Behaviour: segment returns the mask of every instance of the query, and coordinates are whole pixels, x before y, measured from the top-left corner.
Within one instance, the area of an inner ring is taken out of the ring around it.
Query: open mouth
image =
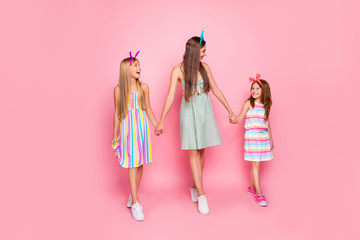
[[[135,72],[140,75],[140,71]]]

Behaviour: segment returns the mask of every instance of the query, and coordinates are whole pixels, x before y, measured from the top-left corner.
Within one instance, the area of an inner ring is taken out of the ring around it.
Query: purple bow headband
[[[130,66],[131,64],[133,59],[136,58],[140,51],[137,52],[134,57],[132,55],[130,50],[129,54],[131,59],[130,60]]]

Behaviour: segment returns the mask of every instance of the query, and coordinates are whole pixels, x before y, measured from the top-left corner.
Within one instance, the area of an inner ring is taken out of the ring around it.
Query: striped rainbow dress
[[[150,135],[150,130],[145,111],[140,108],[137,97],[137,93],[132,93],[128,95],[128,113],[126,118],[122,119],[121,124],[120,135],[117,140],[116,144],[113,146],[114,152],[119,161],[121,166],[125,168],[131,168],[138,167],[146,163],[152,162],[152,157]]]
[[[246,115],[245,126],[244,124],[245,129],[244,146],[244,159],[248,161],[268,161],[273,159],[273,154],[271,148],[270,140],[268,132],[268,129],[266,125],[265,113],[265,109],[263,105],[255,102],[255,106],[248,111]]]

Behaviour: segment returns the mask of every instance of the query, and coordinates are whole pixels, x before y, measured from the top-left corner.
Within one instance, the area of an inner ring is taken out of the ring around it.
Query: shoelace
[[[136,210],[141,209],[141,205],[138,203],[136,204],[134,204],[133,208]]]
[[[204,203],[206,202],[206,198],[204,198],[200,197],[199,199],[198,197],[199,202]]]

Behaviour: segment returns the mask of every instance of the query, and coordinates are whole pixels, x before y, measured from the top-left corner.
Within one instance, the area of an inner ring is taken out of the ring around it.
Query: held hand
[[[234,124],[238,123],[237,116],[232,112],[230,112],[229,115],[229,122],[233,124]]]
[[[239,123],[238,122],[238,120],[236,116],[232,116],[230,119],[230,123],[235,124]]]
[[[156,127],[155,130],[155,134],[158,136],[163,133],[165,132],[164,125],[163,123],[159,123]]]
[[[155,128],[154,133],[156,136],[160,136],[161,135],[161,131],[160,131],[156,129]]]
[[[115,145],[117,141],[117,137],[113,137],[110,143],[112,147],[113,146]]]
[[[232,111],[230,111],[228,115],[229,121],[231,123],[232,123],[233,115]]]

